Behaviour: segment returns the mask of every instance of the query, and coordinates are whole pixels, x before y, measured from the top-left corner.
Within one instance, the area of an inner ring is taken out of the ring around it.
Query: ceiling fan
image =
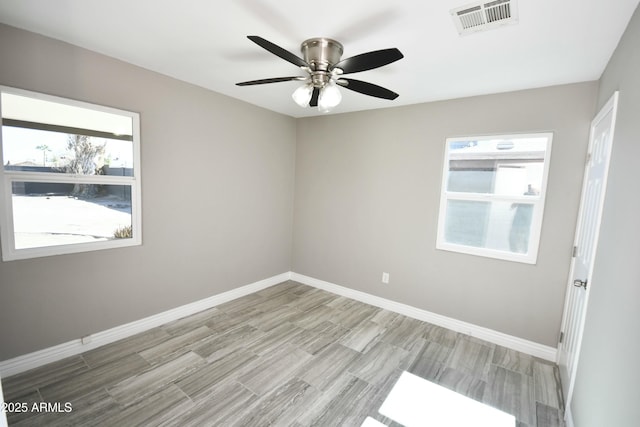
[[[304,83],[291,94],[295,102],[302,107],[310,106],[317,107],[322,112],[328,112],[340,103],[342,96],[337,86],[340,86],[367,95],[384,99],[392,100],[398,97],[397,93],[377,85],[359,80],[341,77],[343,74],[354,73],[374,69],[391,63],[403,58],[403,54],[398,49],[394,48],[373,51],[340,60],[343,50],[342,44],[329,38],[312,38],[305,41],[300,45],[303,59],[290,52],[259,36],[247,36],[247,38],[273,54],[299,67],[309,75],[305,76],[280,77],[255,80],[237,83],[238,86],[246,86],[291,81],[300,81]]]

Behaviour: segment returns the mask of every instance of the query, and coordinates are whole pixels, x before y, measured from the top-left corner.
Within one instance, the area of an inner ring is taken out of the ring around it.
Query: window
[[[3,122],[0,137],[1,181],[0,192],[3,208],[0,214],[0,233],[3,261],[137,245],[141,244],[139,115],[136,113],[0,86],[0,116]]]
[[[482,137],[448,138],[446,144],[436,248],[476,255],[535,264],[541,228],[552,137],[551,132],[526,135],[506,135]]]

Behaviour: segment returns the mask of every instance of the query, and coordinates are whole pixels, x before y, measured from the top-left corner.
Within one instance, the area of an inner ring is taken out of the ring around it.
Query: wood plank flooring
[[[557,367],[546,361],[407,317],[294,282],[289,281],[97,349],[17,375],[2,379],[6,402],[26,402],[30,409],[33,402],[71,403],[72,411],[57,413],[46,412],[8,413],[9,424],[17,426],[135,426],[360,426],[368,415],[389,426],[399,425],[377,413],[378,409],[400,375],[405,370],[516,416],[519,427],[562,427],[563,405]]]

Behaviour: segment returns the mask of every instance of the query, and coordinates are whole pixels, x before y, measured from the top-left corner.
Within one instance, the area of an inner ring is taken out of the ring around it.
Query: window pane
[[[76,174],[77,175],[108,175],[133,176],[133,142],[129,140],[124,140],[51,131],[10,126],[2,126],[2,132],[4,171],[21,171]]]
[[[513,196],[538,196],[543,183],[544,165],[544,160],[547,147],[548,137],[518,137],[506,139],[478,140],[457,140],[448,142],[449,157],[447,191],[491,194]]]
[[[3,92],[0,96],[2,118],[27,124],[39,124],[44,126],[88,129],[93,131],[121,135],[133,136],[133,124],[131,116],[114,111],[110,112],[102,108],[96,108],[78,105],[72,102],[62,102],[43,99],[38,93],[32,96]]]
[[[529,203],[493,202],[453,200],[448,200],[445,222],[445,239],[446,243],[524,254],[528,252],[530,234],[534,205]]]
[[[3,261],[139,245],[141,241],[139,196],[140,192],[139,169],[139,113],[7,87],[0,86],[0,149],[3,186],[8,189],[1,204],[10,210],[0,209],[0,236]]]
[[[131,185],[72,184],[47,182],[13,182],[12,187],[12,196],[15,243],[15,248],[20,249],[102,241],[132,237],[132,210]]]

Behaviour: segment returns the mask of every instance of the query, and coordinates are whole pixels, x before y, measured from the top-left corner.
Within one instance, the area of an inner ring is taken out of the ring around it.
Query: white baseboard
[[[547,360],[555,362],[557,349],[458,320],[383,298],[296,273],[287,272],[160,313],[132,322],[90,335],[90,342],[84,344],[78,339],[0,362],[0,377],[11,376],[71,356],[79,354],[173,321],[208,309],[288,280],[293,280],[317,288],[430,323]]]
[[[557,349],[510,335],[424,310],[338,285],[292,272],[291,279],[298,282],[359,301],[423,321],[427,322],[468,335],[549,361],[556,362]]]
[[[4,409],[4,405],[3,406],[0,410],[0,427],[7,427],[8,425],[5,408]],[[4,403],[5,401],[3,395],[2,386],[0,380],[0,402]]]
[[[565,412],[564,419],[566,427],[574,427],[575,425],[573,421],[572,414],[570,409],[570,405],[565,408]]]
[[[219,294],[132,322],[90,335],[90,342],[84,344],[78,339],[0,362],[0,376],[5,377],[17,374],[64,358],[82,353],[170,322],[208,309],[218,305],[272,286],[290,279],[290,271],[282,274],[265,279]]]

